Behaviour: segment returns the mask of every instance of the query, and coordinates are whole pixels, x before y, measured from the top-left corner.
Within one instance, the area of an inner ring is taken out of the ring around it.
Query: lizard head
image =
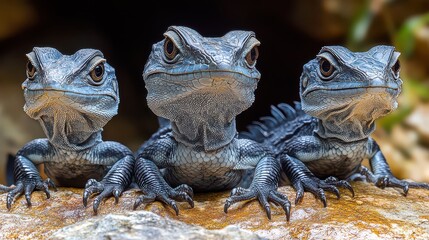
[[[100,51],[91,49],[82,49],[71,55],[64,55],[53,48],[40,48],[36,47],[27,55],[28,61],[26,68],[27,79],[22,84],[25,100],[24,111],[31,117],[39,121],[52,144],[59,146],[79,148],[92,142],[93,133],[101,132],[102,128],[117,112],[119,101],[118,85],[114,70],[106,61]]]
[[[218,131],[222,136],[224,126],[233,123],[235,116],[251,106],[254,100],[254,92],[261,75],[255,67],[257,61],[259,41],[255,37],[254,32],[244,31],[232,31],[221,37],[215,38],[204,37],[195,31],[186,27],[172,26],[164,34],[165,39],[153,45],[152,51],[144,69],[143,76],[148,93],[147,97],[148,105],[156,115],[169,119],[173,124],[173,128],[178,138],[187,138],[186,142],[198,142],[201,137],[207,140],[208,136],[203,136],[205,132]],[[222,144],[222,140],[214,136],[214,140]],[[207,147],[210,143],[206,142],[202,144]]]
[[[323,122],[324,133],[318,132],[324,135],[339,138],[343,140],[359,139],[369,135],[374,129],[374,121],[378,118],[387,114],[397,108],[397,98],[401,91],[402,81],[399,76],[400,66],[398,58],[400,54],[390,46],[376,46],[366,52],[352,52],[342,46],[330,46],[322,48],[317,57],[305,65],[300,79],[300,93],[303,110],[310,115],[319,119]],[[353,136],[348,136],[343,132],[351,132]]]

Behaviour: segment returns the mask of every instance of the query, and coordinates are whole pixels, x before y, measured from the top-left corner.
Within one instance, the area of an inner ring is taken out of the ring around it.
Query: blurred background
[[[30,52],[34,46],[48,46],[56,48],[64,54],[72,54],[80,48],[96,48],[102,51],[110,65],[115,67],[120,86],[121,102],[118,115],[111,120],[104,129],[104,139],[119,141],[135,150],[157,129],[157,118],[146,106],[146,92],[141,74],[153,43],[162,40],[164,31],[171,25],[182,25],[190,27],[207,37],[221,36],[231,30],[253,30],[261,42],[260,55],[257,66],[262,75],[256,94],[256,101],[251,108],[237,117],[238,130],[245,130],[246,125],[269,113],[270,105],[282,102],[290,103],[299,100],[298,87],[302,66],[314,57],[323,45],[343,45],[354,51],[366,51],[374,45],[383,44],[394,45],[402,54],[400,58],[402,66],[401,76],[404,82],[399,109],[392,114],[378,121],[378,127],[374,136],[380,144],[395,175],[399,177],[429,182],[429,0],[326,0],[264,1],[233,1],[229,0],[207,1],[142,1],[138,7],[134,1],[82,1],[0,0],[0,184],[5,182],[4,173],[8,154],[14,154],[27,142],[35,138],[45,137],[38,123],[26,115],[22,109],[24,102],[21,85],[25,78],[26,53]]]

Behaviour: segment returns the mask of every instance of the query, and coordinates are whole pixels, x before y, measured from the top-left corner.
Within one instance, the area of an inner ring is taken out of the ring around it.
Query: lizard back
[[[309,135],[314,131],[317,126],[317,119],[307,114],[302,110],[300,102],[294,102],[294,107],[285,103],[281,103],[276,106],[272,105],[271,108],[271,115],[262,117],[258,121],[254,121],[251,125],[247,126],[248,131],[240,132],[239,137],[242,138],[250,139],[270,147],[274,154],[276,155],[280,154],[288,142],[303,135]]]

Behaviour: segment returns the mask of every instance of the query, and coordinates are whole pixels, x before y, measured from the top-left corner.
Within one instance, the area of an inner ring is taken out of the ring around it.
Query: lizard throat
[[[357,121],[359,120],[353,121],[349,121],[339,125],[333,124],[333,122],[328,120],[322,121],[324,120],[319,120],[317,130],[316,128],[315,132],[318,136],[322,138],[334,138],[339,139],[345,142],[353,142],[365,139],[369,137],[375,129],[375,125],[374,121],[362,122]]]
[[[42,116],[38,119],[50,143],[56,147],[61,149],[77,151],[84,150],[92,147],[102,141],[101,134],[102,130],[100,129],[97,130],[84,127],[82,125],[86,122],[82,119],[78,120],[81,124],[74,124],[66,120],[66,118],[62,116],[50,117],[46,116]]]
[[[101,131],[104,126],[117,112],[118,102],[113,98],[109,96],[96,96],[85,98],[86,95],[79,95],[54,91],[27,91],[25,95],[26,102],[24,106],[24,111],[32,118],[39,121],[50,143],[55,146],[62,149],[77,151],[89,148],[100,142],[101,142]],[[86,104],[89,100],[93,104]]]
[[[176,140],[190,147],[202,147],[206,151],[210,151],[218,149],[230,143],[237,134],[235,120],[236,115],[249,107],[252,101],[253,97],[239,99],[237,95],[228,91],[220,92],[202,91],[204,92],[195,92],[189,95],[170,99],[169,104],[154,106],[150,104],[157,115],[162,116],[170,120],[172,125],[173,135]]]
[[[308,101],[308,99],[302,102],[303,110],[308,114],[319,119],[318,128],[315,130],[318,135],[323,138],[335,138],[347,142],[352,142],[361,140],[369,137],[371,133],[375,130],[375,120],[386,115],[395,109],[397,106],[396,98],[387,93],[371,92],[363,95],[346,98],[339,100],[337,98],[327,96],[321,101],[326,101],[326,103],[322,105],[314,101]]]
[[[189,147],[196,147],[200,146],[204,148],[205,151],[211,151],[216,150],[225,146],[229,144],[237,134],[235,120],[230,121],[232,122],[226,123],[219,122],[215,124],[213,123],[210,124],[204,123],[189,122],[185,123],[177,122],[172,122],[173,137],[178,141]]]

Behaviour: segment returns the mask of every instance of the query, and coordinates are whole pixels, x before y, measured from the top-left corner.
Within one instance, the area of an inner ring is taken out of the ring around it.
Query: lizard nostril
[[[31,61],[28,61],[27,64],[26,74],[28,79],[31,80],[33,80],[37,71],[33,64],[32,65]]]

